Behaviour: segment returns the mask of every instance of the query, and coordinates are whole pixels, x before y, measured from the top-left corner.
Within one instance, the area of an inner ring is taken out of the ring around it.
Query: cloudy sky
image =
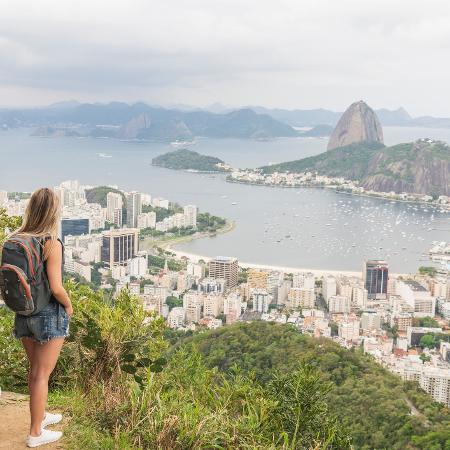
[[[68,99],[83,101],[143,101],[162,105],[185,104],[203,106],[218,102],[230,106],[253,105],[301,109],[323,107],[341,111],[355,100],[364,99],[374,108],[403,106],[414,115],[433,115],[450,116],[450,2],[445,0],[106,0],[2,0],[0,12],[0,106],[41,105]]]

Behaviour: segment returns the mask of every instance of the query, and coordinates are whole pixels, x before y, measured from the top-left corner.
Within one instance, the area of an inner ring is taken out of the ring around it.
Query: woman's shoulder
[[[47,255],[45,259],[47,259],[52,255],[55,250],[58,251],[62,251],[63,249],[63,245],[61,240],[59,239],[54,239],[50,237],[44,240],[43,244],[45,252]]]

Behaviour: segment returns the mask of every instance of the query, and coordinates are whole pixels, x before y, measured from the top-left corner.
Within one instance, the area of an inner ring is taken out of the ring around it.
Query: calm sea
[[[202,211],[208,211],[235,221],[237,225],[232,232],[209,239],[198,240],[182,245],[180,249],[209,256],[222,255],[235,256],[246,262],[336,270],[359,270],[365,258],[386,258],[394,272],[415,271],[419,266],[429,263],[423,253],[428,250],[433,241],[450,240],[450,216],[432,208],[347,195],[319,189],[293,189],[269,188],[226,183],[221,175],[202,175],[155,168],[150,165],[152,157],[174,149],[165,144],[123,142],[105,139],[78,139],[68,138],[46,139],[29,136],[31,130],[20,129],[0,132],[0,189],[8,190],[29,191],[44,185],[52,186],[66,179],[77,179],[85,185],[115,184],[126,190],[138,190],[185,204],[197,204]],[[326,149],[327,139],[288,138],[268,141],[200,139],[191,148],[201,153],[216,156],[237,167],[251,167],[295,159],[320,153]],[[450,130],[390,127],[384,127],[386,144],[405,142],[421,137],[428,137],[450,141]]]

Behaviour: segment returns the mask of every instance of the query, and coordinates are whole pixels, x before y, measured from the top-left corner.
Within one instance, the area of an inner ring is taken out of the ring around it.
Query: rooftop
[[[418,292],[427,292],[427,289],[422,286],[421,284],[414,280],[404,280],[406,281],[402,281],[406,284],[411,288],[411,290]]]

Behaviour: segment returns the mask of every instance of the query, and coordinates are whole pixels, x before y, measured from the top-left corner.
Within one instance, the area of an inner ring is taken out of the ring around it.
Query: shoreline
[[[294,186],[290,185],[282,185],[269,183],[269,184],[246,181],[235,180],[227,177],[225,181],[229,183],[241,184],[246,185],[264,187],[288,189],[303,189],[301,188],[327,189],[337,193],[377,199],[393,202],[406,203],[420,205],[425,205],[436,208],[441,210],[441,212],[450,213],[450,209],[447,205],[438,203],[414,200],[406,200],[380,195],[366,193],[360,193],[351,191],[341,190],[336,186],[318,185],[311,184],[307,185],[298,185]]]
[[[317,269],[283,266],[274,265],[249,262],[239,261],[239,267],[243,268],[252,269],[250,268],[256,269],[276,271],[287,273],[299,273],[310,272],[317,276],[332,275],[343,275],[351,277],[362,277],[362,271],[339,270],[333,269]],[[175,255],[177,259],[187,258],[197,264],[200,260],[207,262],[215,258],[209,256],[196,254],[175,249],[168,245],[165,249],[170,251]],[[394,277],[411,275],[413,273],[391,273],[390,275]]]
[[[153,241],[151,237],[148,237],[140,242],[145,245],[145,249],[155,248],[159,248],[163,250],[168,251],[175,252],[173,246],[193,241],[194,240],[214,237],[214,235],[226,233],[232,231],[236,226],[235,222],[233,221],[226,220],[226,224],[222,227],[212,234],[208,232],[200,232],[189,235],[178,237],[171,237],[166,239],[156,240]]]

